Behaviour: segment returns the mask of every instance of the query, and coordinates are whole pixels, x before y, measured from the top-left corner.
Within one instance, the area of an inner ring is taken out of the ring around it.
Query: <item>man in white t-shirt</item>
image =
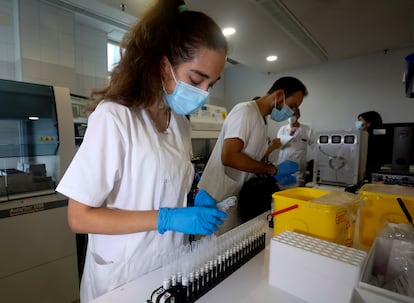
[[[313,130],[309,126],[299,122],[300,114],[299,108],[293,108],[294,113],[289,119],[289,124],[280,127],[277,136],[282,142],[288,142],[280,147],[279,154],[278,163],[282,163],[287,160],[291,160],[298,163],[299,167],[298,171],[295,175],[297,179],[296,185],[304,186],[306,167],[308,152],[309,147],[309,156],[311,158],[315,141],[315,135]]]
[[[198,187],[205,190],[217,201],[221,201],[231,196],[237,195],[245,182],[256,174],[269,174],[275,176],[289,175],[297,170],[297,163],[289,162],[276,166],[261,160],[280,146],[280,142],[277,138],[268,145],[268,131],[267,116],[271,116],[272,120],[279,122],[287,120],[293,113],[293,108],[299,107],[307,93],[305,85],[299,80],[293,77],[283,77],[275,81],[267,94],[256,100],[239,103],[232,109],[225,120],[221,131],[208,162],[202,174]],[[236,226],[239,222],[236,207],[228,209],[229,217],[220,229],[220,234]]]

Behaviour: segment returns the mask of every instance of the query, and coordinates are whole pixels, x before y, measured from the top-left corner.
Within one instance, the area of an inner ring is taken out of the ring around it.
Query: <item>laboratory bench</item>
[[[243,303],[258,302],[297,303],[310,302],[339,303],[414,303],[413,297],[378,287],[371,283],[373,275],[374,262],[389,260],[385,253],[391,249],[397,239],[385,239],[387,243],[382,244],[375,236],[375,232],[369,232],[370,239],[374,241],[371,248],[365,246],[359,234],[366,235],[359,229],[360,213],[355,223],[355,234],[352,247],[342,242],[329,241],[308,235],[291,231],[293,222],[307,222],[311,225],[320,225],[324,222],[333,228],[338,222],[335,209],[330,204],[327,209],[323,208],[324,217],[310,212],[290,219],[291,227],[285,231],[278,232],[277,227],[269,228],[267,224],[262,225],[261,234],[267,233],[260,250],[237,269],[197,299],[196,303],[223,302],[234,302]],[[90,303],[125,303],[148,302],[153,292],[163,285],[163,269],[158,269],[124,285],[95,299]],[[276,193],[280,207],[284,201],[293,197],[298,204],[306,202],[326,192],[344,191],[342,187],[320,186],[312,189],[300,188]],[[374,197],[369,197],[377,202],[378,194],[382,200],[395,201],[394,196],[374,191]],[[414,198],[410,196],[404,197],[408,207],[414,207]],[[312,204],[310,208],[303,205],[299,209],[317,211],[318,207]],[[263,222],[269,213],[269,211],[255,218]],[[373,189],[367,187],[360,194],[368,195]],[[372,225],[379,219],[363,218]],[[279,217],[277,222],[280,226],[286,220]],[[373,206],[364,206],[365,208],[378,210]],[[382,212],[376,211],[376,216],[382,216]],[[220,239],[232,230],[216,238]],[[386,209],[390,208],[393,203],[388,203]],[[332,228],[323,228],[324,233]],[[345,224],[348,228],[353,224]],[[374,190],[380,190],[377,185]],[[392,185],[387,185],[387,190]],[[291,242],[288,237],[293,237]]]
[[[303,299],[274,286],[269,284],[269,270],[271,239],[273,235],[272,228],[266,232],[267,240],[267,244],[265,248],[226,278],[195,301],[196,303],[227,302],[250,303],[254,302],[271,303],[305,303],[309,301]],[[346,278],[337,276],[342,272],[340,266],[326,271],[322,271],[322,275],[312,280],[308,280],[307,288],[315,288],[312,292],[320,299],[312,300],[312,302],[325,302],[370,303],[404,303],[413,302],[411,297],[396,296],[387,291],[382,292],[364,287],[351,287],[351,298],[349,298],[349,285],[353,283]],[[162,285],[162,269],[158,269],[122,286],[95,299],[89,303],[125,303],[150,302],[151,294]],[[348,291],[347,298],[339,299],[343,291],[343,287],[339,283],[348,284]],[[293,278],[304,283],[304,278],[295,273]],[[332,281],[328,281],[329,277],[323,275],[324,272],[335,276]],[[298,292],[304,284],[300,286],[296,284],[293,288],[298,287]],[[290,274],[290,282],[292,279],[292,274]],[[308,276],[305,275],[305,281]]]
[[[301,303],[305,301],[268,284],[270,241],[274,230],[269,228],[266,232],[266,247],[260,252],[246,263],[196,301],[198,303],[223,302],[231,302],[246,303],[256,302]],[[146,302],[150,297],[152,292],[162,284],[162,270],[160,269],[149,273],[94,300],[90,303],[129,303]]]

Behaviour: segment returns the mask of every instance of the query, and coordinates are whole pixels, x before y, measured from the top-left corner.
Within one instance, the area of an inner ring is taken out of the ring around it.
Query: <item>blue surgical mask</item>
[[[283,95],[283,98],[284,104],[282,108],[283,109],[278,110],[276,107],[277,102],[275,100],[275,105],[271,113],[271,119],[277,122],[281,122],[286,120],[290,118],[293,114],[293,112],[286,104],[285,99],[285,95]]]
[[[176,80],[171,64],[170,67],[176,86],[173,92],[170,94],[167,93],[164,87],[164,98],[169,107],[177,114],[184,115],[188,115],[195,112],[203,106],[207,102],[209,94],[208,92],[188,84],[180,80]]]
[[[356,121],[355,124],[356,129],[359,130],[363,130],[363,126],[362,123],[363,125],[362,121]]]

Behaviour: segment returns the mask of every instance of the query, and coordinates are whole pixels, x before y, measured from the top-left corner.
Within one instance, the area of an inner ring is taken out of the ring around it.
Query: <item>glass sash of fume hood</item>
[[[49,86],[6,80],[0,80],[0,197],[0,201],[8,201],[14,197],[18,198],[32,195],[36,192],[53,193],[55,186],[55,179],[54,172],[56,164],[56,155],[59,143],[58,127],[53,87]]]

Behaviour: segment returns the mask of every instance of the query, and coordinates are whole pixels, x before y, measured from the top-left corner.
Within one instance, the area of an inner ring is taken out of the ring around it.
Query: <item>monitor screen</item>
[[[371,134],[369,135],[367,161],[367,172],[373,172],[378,171],[386,167],[391,167],[391,172],[409,172],[409,166],[414,164],[414,123],[386,123],[373,129]]]

